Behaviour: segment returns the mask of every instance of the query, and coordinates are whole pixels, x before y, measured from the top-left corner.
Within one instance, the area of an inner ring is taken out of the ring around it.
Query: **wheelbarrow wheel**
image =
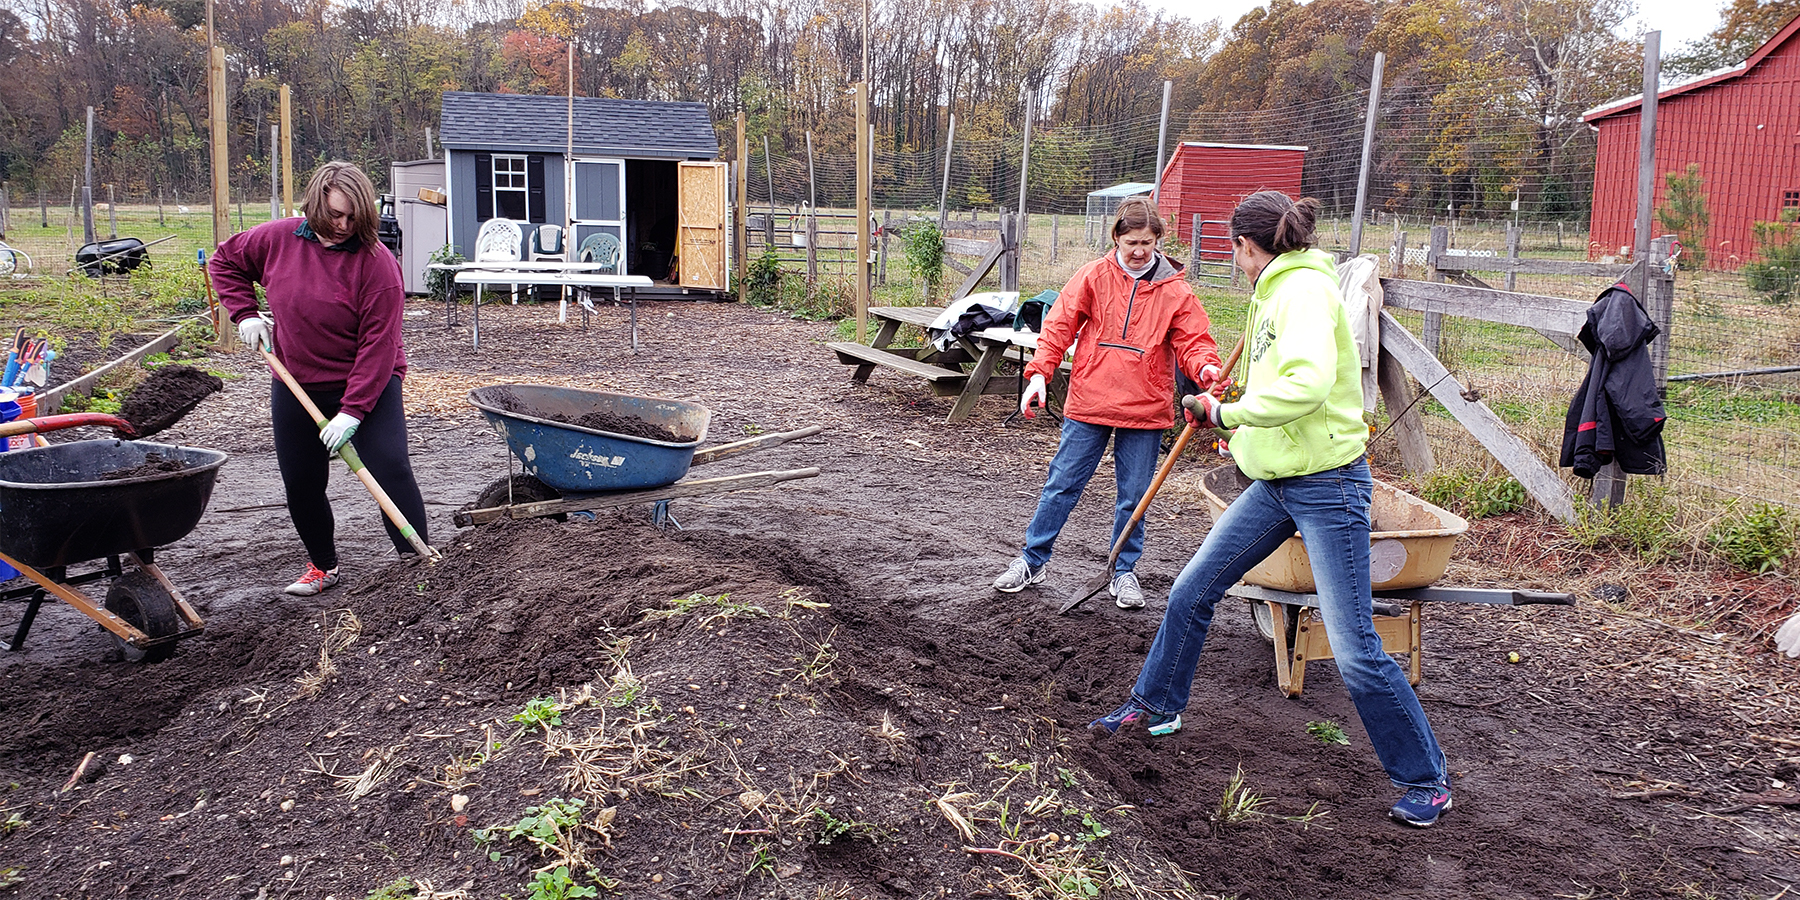
[[[141,570],[134,570],[115,579],[106,596],[105,608],[145,633],[152,639],[172,636],[180,630],[180,619],[175,601],[166,588],[155,577]],[[172,642],[144,649],[134,647],[114,635],[114,640],[125,661],[150,663],[164,660],[173,655],[176,645]]]
[[[1258,632],[1267,643],[1274,644],[1275,634],[1273,616],[1267,602],[1256,601],[1251,604],[1253,616]],[[1293,646],[1296,635],[1297,616],[1301,608],[1298,604],[1283,604],[1286,618],[1286,637],[1289,647]]]
[[[509,478],[499,478],[480,492],[473,505],[474,509],[489,509],[503,507],[510,503],[515,505],[560,499],[560,493],[533,476],[520,474],[510,477],[511,490],[509,495]],[[562,512],[546,517],[562,523],[568,516]]]

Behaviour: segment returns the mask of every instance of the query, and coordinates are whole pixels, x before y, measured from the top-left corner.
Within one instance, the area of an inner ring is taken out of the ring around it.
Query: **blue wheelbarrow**
[[[577,388],[526,384],[502,384],[473,389],[468,398],[496,429],[523,470],[487,486],[471,505],[454,514],[453,523],[462,528],[505,518],[556,516],[645,502],[651,503],[656,524],[677,524],[668,513],[668,502],[676,498],[759,488],[820,474],[815,468],[760,472],[706,479],[685,479],[691,467],[784,444],[823,431],[818,425],[699,450],[710,423],[711,411],[698,403]]]

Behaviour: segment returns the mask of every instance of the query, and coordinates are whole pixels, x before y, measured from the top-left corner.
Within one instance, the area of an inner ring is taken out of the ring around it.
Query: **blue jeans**
[[[1318,602],[1337,666],[1382,765],[1396,787],[1429,787],[1447,778],[1446,763],[1421,706],[1400,666],[1386,653],[1373,624],[1369,568],[1371,479],[1365,460],[1306,476],[1255,482],[1225,511],[1171,588],[1168,607],[1133,692],[1133,700],[1156,713],[1178,713],[1186,708],[1206,634],[1223,593],[1298,530],[1304,542],[1317,584]]]
[[[1162,431],[1158,429],[1138,429],[1093,425],[1064,417],[1060,444],[1052,461],[1035,513],[1027,529],[1023,557],[1034,569],[1048,562],[1057,537],[1096,469],[1111,437],[1118,494],[1111,541],[1116,542],[1154,475]],[[1132,571],[1143,550],[1144,527],[1141,520],[1126,542],[1114,566],[1115,573]]]

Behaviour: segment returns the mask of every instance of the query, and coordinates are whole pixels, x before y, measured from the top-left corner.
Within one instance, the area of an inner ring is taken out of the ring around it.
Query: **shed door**
[[[579,158],[574,161],[574,202],[571,208],[574,237],[571,252],[577,252],[587,238],[598,233],[608,233],[623,242],[626,213],[625,198],[625,167],[623,159],[607,159]],[[626,274],[626,254],[621,253],[618,274]]]
[[[678,174],[678,244],[681,286],[717,290],[727,289],[727,233],[726,228],[727,164],[719,162],[681,162]]]

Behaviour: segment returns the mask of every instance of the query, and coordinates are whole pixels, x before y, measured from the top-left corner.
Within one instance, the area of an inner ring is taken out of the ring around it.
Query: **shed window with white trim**
[[[495,154],[493,160],[494,215],[520,221],[527,220],[528,197],[527,158],[522,155],[516,156]]]

